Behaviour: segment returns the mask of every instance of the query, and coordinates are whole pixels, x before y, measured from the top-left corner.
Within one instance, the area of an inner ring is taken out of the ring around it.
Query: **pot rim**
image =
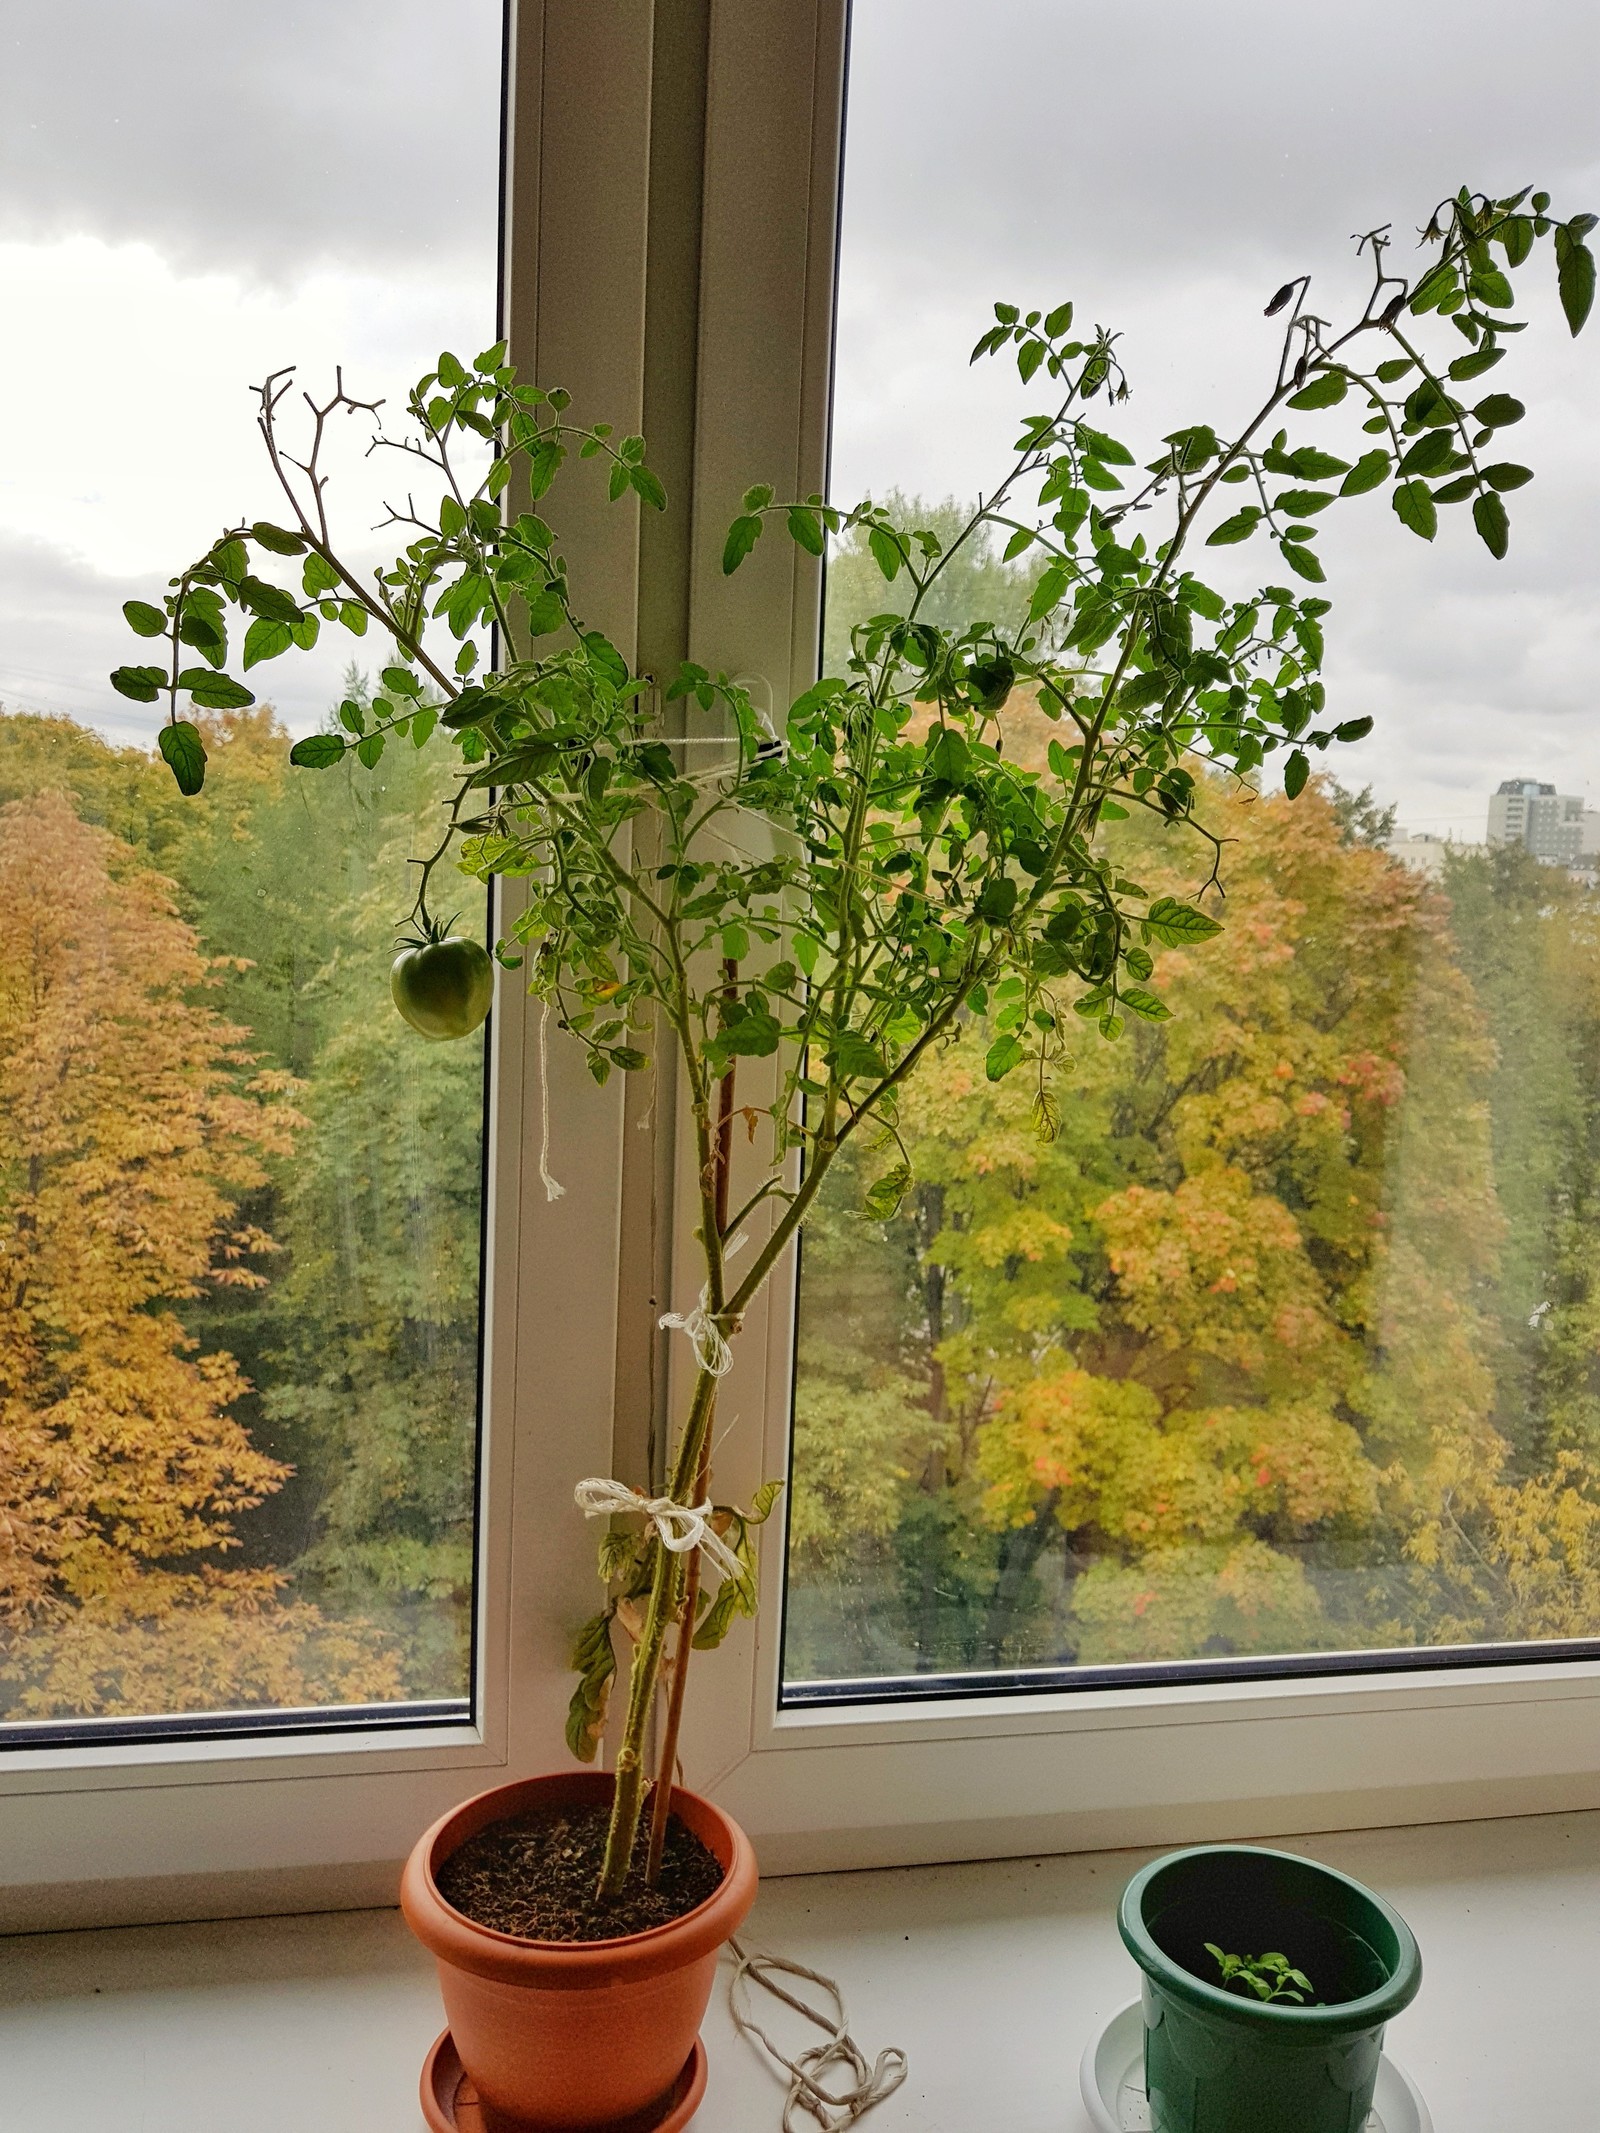
[[[1240,2026],[1273,2031],[1286,2043],[1297,2034],[1309,2042],[1322,2035],[1376,2028],[1409,2005],[1421,1986],[1421,1952],[1406,1921],[1385,1899],[1359,1881],[1318,1861],[1263,1846],[1206,1844],[1165,1853],[1138,1871],[1125,1886],[1118,1908],[1118,1927],[1125,1946],[1147,1978],[1195,2011]],[[1143,1920],[1143,1896],[1156,1877],[1189,1860],[1231,1855],[1284,1861],[1355,1893],[1381,1913],[1395,1936],[1399,1953],[1391,1976],[1383,1986],[1359,1998],[1319,2007],[1246,2000],[1198,1977],[1168,1956],[1154,1940]]]
[[[479,1975],[511,1983],[600,1984],[620,1975],[642,1977],[682,1967],[721,1946],[737,1930],[753,1903],[758,1879],[753,1847],[742,1829],[714,1803],[682,1786],[673,1787],[672,1807],[690,1822],[710,1822],[724,1877],[707,1898],[680,1917],[629,1934],[582,1942],[543,1940],[509,1934],[474,1921],[449,1903],[434,1882],[434,1862],[456,1848],[441,1849],[453,1826],[471,1813],[482,1827],[532,1806],[545,1791],[570,1798],[609,1798],[613,1782],[609,1772],[571,1771],[545,1773],[493,1787],[453,1806],[420,1836],[406,1863],[401,1882],[401,1907],[410,1927],[438,1959]],[[482,1813],[488,1803],[504,1800],[503,1812]]]

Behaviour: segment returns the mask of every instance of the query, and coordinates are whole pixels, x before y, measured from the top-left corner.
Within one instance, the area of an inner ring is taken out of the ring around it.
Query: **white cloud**
[[[451,274],[462,257],[492,259],[499,146],[501,0],[272,0],[269,6],[235,0],[54,0],[7,10],[0,84],[0,235],[36,241],[83,233],[148,242],[187,271],[208,271],[221,259],[238,276],[284,288],[337,261],[358,272],[396,269],[403,279],[430,262]]]
[[[281,516],[253,424],[250,385],[287,363],[320,392],[342,361],[352,390],[398,402],[445,345],[472,355],[494,336],[498,202],[500,1],[276,0],[271,8],[216,7],[201,0],[53,0],[50,6],[11,11],[0,87],[0,701],[84,716],[120,738],[150,735],[155,719],[110,691],[106,673],[137,650],[118,612],[127,596],[158,597],[165,581],[235,518]],[[336,631],[326,646],[251,674],[297,727],[314,722],[336,690],[352,641]],[[363,565],[382,553],[368,529],[387,490],[351,426],[335,454],[344,522]]]
[[[1080,320],[1118,327],[1136,395],[1111,423],[1138,449],[1185,421],[1238,419],[1271,365],[1277,337],[1261,306],[1287,273],[1313,269],[1318,309],[1332,315],[1365,285],[1348,236],[1389,217],[1404,249],[1436,199],[1461,183],[1548,185],[1567,212],[1600,205],[1591,91],[1600,63],[1600,16],[1567,0],[1527,0],[1511,20],[1496,0],[1344,0],[1338,9],[1285,8],[1276,0],[1121,0],[1112,8],[1071,0],[856,0],[834,425],[834,494],[892,487],[936,497],[993,487],[1022,413],[1045,399],[997,364],[966,365],[996,297],[1041,306],[1072,296]],[[1458,513],[1425,549],[1378,499],[1328,514],[1321,544],[1329,574],[1328,682],[1340,716],[1375,715],[1375,734],[1337,759],[1338,774],[1400,804],[1403,819],[1481,835],[1488,793],[1507,774],[1536,775],[1600,798],[1597,490],[1600,486],[1600,319],[1574,344],[1557,314],[1548,256],[1539,259],[1528,329],[1496,376],[1531,409],[1504,448],[1538,475],[1511,499],[1513,551],[1497,566]],[[1216,582],[1283,569],[1253,549],[1211,552]],[[1338,451],[1359,433],[1343,412],[1304,420],[1305,434]]]
[[[138,649],[119,617],[123,598],[158,599],[169,575],[200,554],[226,522],[284,516],[254,423],[251,384],[291,361],[308,387],[323,395],[339,362],[353,392],[387,400],[394,426],[408,385],[447,344],[473,356],[493,333],[493,278],[480,273],[322,271],[283,291],[221,273],[183,273],[151,246],[80,235],[47,243],[0,243],[0,283],[11,307],[11,329],[0,340],[0,537],[7,537],[10,565],[0,597],[0,700],[86,715],[108,730],[148,726],[107,687],[106,674]],[[333,430],[334,495],[352,558],[369,567],[384,549],[370,531],[406,477],[391,455],[366,459],[367,424],[355,417]],[[292,657],[251,677],[298,726],[313,723],[336,689],[353,641],[335,630],[310,658]]]

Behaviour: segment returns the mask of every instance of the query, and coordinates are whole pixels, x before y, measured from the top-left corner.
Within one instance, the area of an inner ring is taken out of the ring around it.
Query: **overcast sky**
[[[124,597],[150,597],[230,519],[272,514],[248,386],[286,363],[320,387],[341,360],[353,390],[394,398],[448,346],[472,356],[494,336],[499,126],[500,0],[273,0],[271,7],[181,0],[52,0],[6,9],[0,34],[0,665],[0,703],[67,712],[126,738],[149,738],[155,719],[114,696],[104,677],[136,648],[119,615]],[[326,651],[253,672],[301,729],[321,717],[354,641],[333,631]],[[359,524],[376,516],[376,483],[347,449],[341,464]]]
[[[499,0],[276,0],[271,9],[176,0],[55,0],[7,11],[0,66],[0,702],[71,712],[125,735],[153,729],[103,678],[130,650],[119,602],[153,590],[233,515],[268,508],[246,388],[270,368],[297,361],[311,381],[342,359],[352,383],[392,397],[446,345],[472,354],[493,333]],[[1349,234],[1389,218],[1403,237],[1454,186],[1546,184],[1566,210],[1600,205],[1600,18],[1590,0],[1350,0],[1322,9],[1251,0],[855,0],[835,433],[835,493],[889,487],[969,496],[1003,464],[1017,413],[1038,401],[996,364],[970,372],[965,358],[996,296],[1045,305],[1070,294],[1084,318],[1119,326],[1136,396],[1122,414],[1136,443],[1198,417],[1223,425],[1248,404],[1274,354],[1263,300],[1286,275],[1312,268],[1325,313],[1357,293]],[[1514,445],[1539,479],[1512,499],[1513,553],[1496,566],[1457,513],[1430,550],[1402,530],[1380,498],[1337,513],[1321,541],[1332,583],[1329,677],[1341,716],[1373,713],[1378,730],[1342,763],[1414,825],[1480,836],[1487,794],[1504,775],[1539,775],[1600,802],[1596,502],[1600,495],[1600,321],[1575,345],[1556,314],[1543,261],[1531,329],[1495,377],[1531,407]],[[263,670],[296,727],[321,714],[349,646]],[[371,472],[347,464],[353,508],[375,516]],[[1354,426],[1338,411],[1314,432],[1336,451]]]
[[[1005,465],[1017,414],[1044,401],[996,363],[969,372],[966,358],[997,297],[1044,307],[1071,296],[1081,318],[1120,328],[1135,398],[1117,414],[1135,443],[1203,418],[1222,428],[1259,398],[1278,345],[1262,304],[1290,274],[1314,271],[1317,308],[1331,318],[1362,289],[1349,235],[1388,220],[1407,247],[1436,200],[1465,182],[1498,193],[1543,184],[1567,213],[1600,206],[1600,11],[1585,0],[1347,0],[1325,7],[1243,0],[855,0],[834,448],[835,495],[888,487],[970,497]],[[1375,715],[1374,736],[1341,756],[1341,774],[1399,804],[1404,823],[1481,839],[1488,791],[1505,775],[1535,775],[1600,801],[1600,538],[1600,317],[1575,344],[1558,315],[1546,251],[1528,332],[1494,376],[1531,409],[1506,451],[1536,468],[1536,482],[1511,499],[1512,554],[1497,566],[1458,512],[1429,549],[1400,527],[1383,498],[1329,513],[1320,542],[1331,582],[1328,677],[1341,716]],[[1337,409],[1304,434],[1354,459],[1359,418]],[[1281,579],[1283,568],[1267,547],[1211,552],[1213,560]]]

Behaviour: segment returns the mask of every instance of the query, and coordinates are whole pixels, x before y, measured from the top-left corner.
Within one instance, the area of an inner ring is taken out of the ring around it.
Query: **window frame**
[[[693,1203],[692,1157],[672,1128],[672,1065],[596,1091],[574,1046],[549,1047],[552,1164],[566,1197],[547,1201],[526,1139],[541,1097],[537,1027],[517,984],[502,983],[492,1026],[475,1724],[0,1752],[0,1930],[393,1901],[395,1865],[427,1822],[482,1784],[562,1764],[570,1631],[595,1607],[593,1531],[573,1511],[571,1485],[587,1473],[656,1474],[685,1386],[686,1344],[658,1331],[659,1313],[697,1287],[673,1211]],[[649,672],[690,656],[767,688],[775,707],[813,678],[819,638],[821,568],[775,538],[731,580],[720,573],[720,535],[751,479],[805,493],[825,486],[849,0],[656,0],[649,10],[596,9],[586,0],[507,0],[505,323],[523,373],[573,389],[575,416],[642,428],[679,510],[641,527],[634,503],[611,507],[575,483],[555,501],[589,612]],[[686,1776],[739,1815],[776,1873],[1600,1806],[1600,1661],[954,1697],[934,1703],[779,1709],[784,1553],[772,1528],[761,1566],[763,1613],[697,1665],[683,1743]],[[739,1423],[718,1448],[718,1493],[739,1499],[788,1467],[796,1266],[793,1252],[750,1314],[720,1404]]]
[[[774,1530],[761,1564],[762,1612],[698,1669],[683,1740],[685,1773],[746,1824],[769,1871],[798,1871],[1600,1807],[1600,1658],[1374,1666],[1357,1673],[1093,1686],[834,1706],[780,1704],[784,1551]],[[731,581],[720,578],[715,538],[754,479],[798,495],[825,487],[848,40],[847,0],[787,8],[781,34],[764,9],[717,8],[710,59],[695,500],[697,523],[692,656],[798,692],[816,676],[821,566],[766,542]],[[719,1410],[742,1421],[718,1454],[718,1494],[740,1500],[766,1476],[788,1474],[798,1251],[792,1250],[747,1321]],[[680,1298],[694,1286],[687,1254],[673,1287]],[[748,154],[753,134],[768,150],[758,168]]]
[[[596,1091],[575,1049],[549,1048],[550,1114],[565,1199],[548,1202],[525,1144],[525,1121],[539,1116],[539,1053],[522,987],[502,981],[489,1033],[480,1497],[472,1722],[236,1735],[0,1748],[0,1931],[392,1902],[398,1863],[427,1823],[482,1785],[549,1766],[562,1736],[568,1632],[592,1593],[593,1537],[570,1508],[573,1483],[614,1466],[623,1095]],[[523,373],[570,384],[579,420],[588,406],[636,429],[642,412],[645,223],[649,173],[651,38],[648,11],[592,10],[577,0],[505,0],[502,320]],[[561,529],[596,620],[631,651],[639,590],[639,515],[581,495],[561,509]]]

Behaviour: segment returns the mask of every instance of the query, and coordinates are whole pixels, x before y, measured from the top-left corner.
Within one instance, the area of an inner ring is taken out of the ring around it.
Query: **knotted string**
[[[888,2046],[871,2066],[848,2030],[848,2017],[841,1989],[834,1979],[789,1959],[745,1950],[735,1938],[729,1944],[736,1961],[729,1987],[729,2009],[738,2032],[753,2038],[791,2078],[782,2121],[783,2133],[802,2133],[794,2114],[807,2111],[824,2133],[841,2133],[893,2092],[905,2081],[909,2063],[903,2049]],[[751,1979],[825,2033],[825,2040],[792,2058],[779,2049],[750,2016],[748,1996]],[[776,1971],[818,1984],[831,1998],[836,2012],[830,2017],[775,1981]],[[824,2085],[823,2076],[841,2068],[848,2074],[851,2085],[839,2091]]]
[[[576,1484],[574,1501],[587,1518],[620,1513],[641,1513],[653,1524],[666,1550],[679,1555],[697,1548],[724,1578],[742,1579],[744,1571],[736,1555],[709,1522],[715,1509],[709,1501],[693,1508],[666,1496],[650,1497],[614,1479],[593,1476]]]
[[[681,1330],[691,1341],[700,1369],[719,1380],[731,1370],[733,1363],[732,1350],[710,1312],[709,1288],[702,1287],[697,1305],[688,1314],[664,1313],[658,1321],[663,1329]]]

